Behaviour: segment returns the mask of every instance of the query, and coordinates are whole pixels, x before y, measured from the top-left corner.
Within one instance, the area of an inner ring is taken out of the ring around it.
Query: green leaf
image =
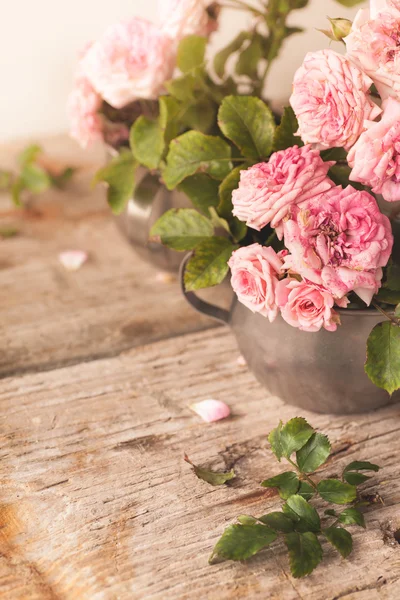
[[[196,131],[189,131],[180,136],[172,141],[170,145],[170,149],[167,158],[167,164],[163,172],[163,176],[168,189],[172,190],[186,178],[199,172],[207,173],[212,177],[219,180],[223,179],[230,173],[232,166],[230,161],[231,155],[231,150],[228,144],[219,137],[208,136]]]
[[[387,304],[396,305],[400,302],[400,291],[393,291],[389,289],[385,288],[382,287],[379,291],[375,298],[379,301]]]
[[[389,321],[385,321],[375,326],[370,335],[367,342],[367,360],[365,366],[365,370],[371,381],[377,386],[386,390],[390,395],[395,391],[400,388],[400,327]]]
[[[24,187],[34,193],[40,193],[45,191],[51,187],[51,181],[50,177],[46,171],[37,165],[30,163],[26,163],[23,167],[21,171],[20,177],[22,181]]]
[[[283,425],[282,421],[280,421],[278,427],[271,431],[268,436],[268,440],[271,446],[271,450],[275,455],[279,462],[280,462],[283,455],[283,451],[281,443],[281,433]]]
[[[337,504],[345,504],[353,502],[357,496],[357,492],[356,487],[347,483],[344,483],[336,479],[327,479],[319,482],[317,486],[318,492],[325,501]]]
[[[273,488],[278,488],[280,497],[286,500],[292,495],[296,494],[300,486],[300,482],[296,473],[289,471],[265,480],[260,484],[264,487]]]
[[[366,527],[365,522],[364,516],[357,508],[353,507],[349,507],[340,513],[339,518],[340,523],[347,525],[358,525],[364,528]]]
[[[271,154],[275,128],[275,123],[273,115],[270,109],[261,99],[250,96],[228,96],[223,100],[218,113],[218,123],[221,130],[241,151],[245,157],[258,160],[267,158]]]
[[[18,156],[18,162],[22,167],[26,165],[31,164],[36,161],[38,157],[43,151],[40,146],[36,144],[32,144],[24,149]]]
[[[63,188],[71,179],[75,173],[77,169],[72,167],[66,167],[60,174],[56,175],[52,175],[50,176],[52,185],[53,185],[58,188]]]
[[[208,207],[217,207],[219,202],[219,182],[213,179],[206,174],[199,173],[185,179],[178,187],[179,190],[186,194],[196,208],[206,216],[209,215]]]
[[[252,525],[257,523],[257,519],[251,516],[247,515],[239,515],[237,518],[240,524],[245,525]]]
[[[170,141],[179,135],[181,126],[180,119],[184,114],[185,110],[182,106],[181,102],[171,96],[164,95],[159,97],[159,124],[163,132],[165,145],[168,148]]]
[[[177,58],[177,67],[184,73],[186,73],[197,67],[199,67],[204,63],[205,57],[205,52],[207,44],[207,38],[194,35],[183,37],[179,44]]]
[[[304,481],[300,482],[300,487],[297,493],[301,496],[307,501],[311,499],[315,494],[316,493],[314,489],[311,485]]]
[[[308,441],[296,454],[297,462],[298,466],[303,473],[311,473],[317,470],[321,465],[325,463],[331,451],[331,445],[327,436],[315,432]]]
[[[202,94],[204,95],[204,84],[205,86],[204,77],[205,75],[203,67],[196,67],[196,68],[187,73],[182,76],[169,81],[165,85],[169,93],[177,99],[185,103],[190,103]]]
[[[334,509],[326,509],[324,512],[325,515],[332,516],[336,516],[337,513],[336,512]]]
[[[228,175],[222,182],[219,187],[219,198],[220,198],[217,210],[220,216],[224,218],[228,219],[232,217],[233,204],[232,203],[232,192],[239,187],[240,175],[242,169],[243,171],[243,166],[240,166],[233,169]]]
[[[23,180],[19,177],[13,181],[11,188],[11,194],[13,202],[15,206],[20,207],[22,205],[21,198],[21,194],[25,188]]]
[[[311,573],[318,565],[321,561],[323,556],[322,549],[317,537],[314,533],[310,532],[301,533],[297,532],[293,532],[285,535],[285,541],[288,549],[290,562],[290,567],[293,577],[297,578],[305,576]]]
[[[217,285],[223,281],[229,271],[228,261],[236,247],[230,241],[225,238],[219,237],[214,237],[203,241],[197,245],[194,254],[187,263],[184,276],[184,282],[186,291],[192,291],[207,288]]]
[[[11,185],[12,179],[12,171],[0,170],[0,190],[4,190],[8,189]]]
[[[299,450],[307,443],[311,436],[315,433],[314,429],[310,426],[304,418],[293,418],[284,425],[280,433],[280,442],[282,449],[282,455],[286,458],[290,458],[291,454]]]
[[[351,472],[344,474],[343,479],[348,483],[355,486],[359,485],[370,479],[370,477],[362,474],[360,473]]]
[[[363,0],[336,0],[338,3],[346,7],[352,7],[356,6],[361,3],[365,1]]]
[[[214,60],[214,69],[217,75],[221,79],[223,79],[225,74],[225,67],[228,60],[231,55],[236,52],[240,50],[244,43],[249,37],[249,33],[241,31],[237,36],[232,42],[216,54]]]
[[[211,128],[215,125],[217,112],[217,106],[212,99],[204,97],[195,102],[186,106],[185,114],[182,116],[182,120],[186,127],[197,130],[205,134],[209,132]]]
[[[256,80],[258,76],[259,65],[260,61],[263,57],[263,47],[260,34],[255,33],[247,47],[241,52],[237,61],[235,70],[237,75],[242,76],[246,76],[252,80]]]
[[[98,171],[94,176],[93,183],[95,185],[100,182],[104,182],[108,184],[107,198],[110,206],[114,214],[120,214],[124,209],[127,203],[132,196],[134,190],[135,178],[135,172],[136,162],[130,150],[123,149],[118,155],[114,157],[108,165]]]
[[[317,512],[304,498],[299,495],[292,495],[287,500],[282,509],[285,514],[294,516],[296,519],[296,529],[304,531],[308,531],[319,532],[321,528],[320,518]]]
[[[235,473],[233,469],[228,472],[218,472],[203,468],[193,464],[186,454],[184,456],[184,460],[192,466],[194,472],[198,478],[208,483],[213,486],[218,486],[222,485],[236,477]]]
[[[213,236],[214,230],[211,221],[203,216],[194,209],[172,209],[163,214],[153,226],[150,232],[151,241],[159,242],[174,250],[181,251],[192,250],[202,242],[208,238]]]
[[[321,157],[325,162],[330,161],[346,161],[347,159],[347,151],[342,148],[335,147],[337,148],[333,148],[326,150],[325,150],[320,153]]]
[[[270,527],[274,530],[286,533],[293,531],[294,527],[294,522],[287,516],[281,512],[273,512],[266,515],[260,517],[259,521],[261,521]]]
[[[273,146],[274,151],[284,150],[295,145],[300,147],[304,145],[300,137],[295,135],[298,130],[298,122],[295,113],[291,107],[285,107],[281,121],[275,132]]]
[[[342,473],[346,473],[350,471],[371,471],[378,472],[381,468],[377,465],[368,461],[353,461],[347,465]]]
[[[386,276],[386,280],[384,286],[390,290],[400,292],[400,266],[398,263],[391,261],[387,267]]]
[[[323,530],[323,533],[328,540],[339,552],[343,558],[347,558],[347,556],[351,553],[353,545],[352,538],[351,534],[346,530],[342,528],[338,527],[330,527]]]
[[[0,230],[0,238],[6,239],[14,237],[18,235],[20,231],[16,228],[11,226],[5,227],[1,227]]]
[[[268,546],[275,540],[277,536],[276,532],[264,525],[258,524],[253,524],[249,525],[232,525],[227,528],[216,545],[209,560],[211,565],[219,559],[246,560]]]
[[[139,116],[134,123],[131,129],[130,136],[130,144],[134,158],[141,164],[152,170],[157,169],[160,163],[164,149],[164,132],[157,120],[153,121],[144,116]]]

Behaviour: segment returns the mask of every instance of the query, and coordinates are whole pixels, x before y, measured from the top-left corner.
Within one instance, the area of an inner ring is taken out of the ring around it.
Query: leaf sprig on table
[[[325,539],[346,559],[353,549],[352,535],[346,527],[355,525],[365,528],[365,519],[359,507],[366,503],[361,501],[357,487],[371,477],[365,473],[377,472],[380,466],[366,461],[353,461],[344,468],[341,478],[315,479],[314,472],[327,462],[331,452],[331,445],[327,436],[317,432],[304,418],[293,418],[284,425],[280,422],[279,426],[271,432],[268,438],[272,450],[279,462],[284,458],[293,469],[263,481],[261,485],[268,488],[277,488],[280,496],[285,501],[281,511],[276,511],[257,517],[242,515],[237,517],[237,523],[229,526],[217,543],[210,558],[210,564],[226,559],[235,560],[246,560],[269,546],[279,537],[282,536],[288,550],[291,573],[296,578],[309,575],[323,559],[323,549],[319,539]],[[310,502],[316,498],[327,503],[322,516]],[[347,506],[340,510],[338,506]]]
[[[67,167],[60,172],[54,173],[41,162],[42,148],[36,144],[32,144],[24,149],[18,156],[19,171],[16,173],[12,171],[0,169],[0,190],[9,191],[16,206],[21,206],[22,202],[22,193],[26,191],[36,194],[41,193],[53,187],[63,187],[70,179],[73,175],[75,170],[71,167]]]

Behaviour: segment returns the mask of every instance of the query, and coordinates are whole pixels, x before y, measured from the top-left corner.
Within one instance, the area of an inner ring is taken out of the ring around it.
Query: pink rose
[[[119,23],[108,28],[103,37],[89,48],[82,60],[82,68],[85,74],[97,92],[114,108],[121,108],[137,99],[155,99],[163,89],[165,81],[171,77],[175,66],[175,44],[167,35],[149,21],[138,18],[134,18],[126,22]]]
[[[382,110],[372,102],[368,91],[373,81],[346,58],[329,49],[321,51],[308,53],[302,65],[298,70],[295,75],[290,103],[297,117],[299,124],[299,134],[304,142],[313,144],[319,149],[326,149],[334,147],[343,147],[347,150],[355,143],[363,130],[365,119],[374,120]]]
[[[275,298],[275,293],[283,263],[274,250],[270,247],[264,247],[259,244],[253,244],[249,246],[240,248],[233,253],[228,263],[232,273],[231,282],[232,287],[241,302],[254,313],[259,313],[267,317],[272,322],[276,317],[278,313],[278,309]]]
[[[291,206],[329,189],[334,185],[327,175],[328,171],[335,162],[323,162],[317,150],[313,150],[310,145],[301,148],[296,146],[274,153],[270,158],[268,163],[259,163],[246,170],[241,171],[239,187],[232,193],[233,214],[250,227],[259,231],[268,224],[277,229],[281,238],[281,222],[287,215]]]
[[[102,117],[98,113],[102,105],[102,100],[85,76],[78,75],[73,89],[69,96],[67,107],[68,116],[70,121],[70,135],[80,143],[84,148],[94,142],[103,140],[103,129],[104,125]]]
[[[388,262],[393,244],[393,238],[389,219],[381,213],[375,199],[366,191],[358,191],[349,186],[345,189],[337,187],[292,209],[291,218],[284,223],[284,234],[285,244],[291,253],[285,260],[285,267],[292,270],[311,282],[324,286],[334,297],[340,299],[352,290],[368,305],[381,285],[382,269]]]
[[[389,96],[399,97],[400,91],[400,69],[399,65],[400,53],[400,3],[395,0],[371,0],[370,10],[364,9],[358,12],[353,24],[351,32],[344,40],[347,48],[347,56],[368,75],[374,82],[382,98],[385,99]]]
[[[207,36],[217,28],[217,11],[214,7],[212,0],[159,0],[159,8],[160,18],[164,32],[171,38],[179,42],[183,37],[191,35]]]
[[[384,102],[384,110],[382,118],[379,122],[367,122],[367,129],[360,137],[358,141],[349,152],[347,159],[349,164],[352,168],[350,179],[371,187],[373,192],[382,195],[387,202],[400,201],[400,102],[390,97]]]
[[[277,286],[276,295],[276,299],[283,318],[287,323],[303,331],[310,332],[317,332],[323,327],[329,331],[336,331],[338,323],[340,325],[340,317],[333,309],[335,301],[333,297],[328,291],[321,287],[302,281],[290,278],[287,278],[280,281]]]

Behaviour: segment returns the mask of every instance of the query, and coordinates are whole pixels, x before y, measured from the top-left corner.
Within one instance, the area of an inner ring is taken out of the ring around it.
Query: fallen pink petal
[[[247,366],[247,364],[246,360],[243,355],[240,355],[237,359],[237,364],[238,366],[243,367]]]
[[[66,270],[71,271],[75,271],[79,270],[88,259],[88,255],[86,252],[79,250],[69,250],[60,253],[58,257],[60,262]]]
[[[174,274],[162,271],[157,273],[155,278],[157,282],[168,284],[174,283],[176,281],[176,277]]]
[[[190,409],[200,416],[205,422],[214,422],[229,417],[231,412],[228,405],[221,401],[216,400],[212,399],[208,399],[203,401],[190,405]]]

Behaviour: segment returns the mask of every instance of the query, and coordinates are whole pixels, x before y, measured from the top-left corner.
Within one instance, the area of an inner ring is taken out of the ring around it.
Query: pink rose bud
[[[310,332],[316,332],[323,328],[329,331],[336,331],[337,325],[341,323],[339,316],[333,309],[335,301],[332,295],[322,287],[294,279],[288,278],[279,282],[277,290],[277,300],[281,310],[281,314],[284,320],[289,324],[303,331]]]
[[[370,0],[370,10],[364,8],[358,12],[353,24],[351,32],[345,39],[348,57],[373,80],[383,100],[390,96],[400,98],[400,80],[398,63],[399,59],[400,29],[400,3],[396,0]]]
[[[277,152],[271,156],[267,163],[259,163],[246,170],[241,171],[239,187],[232,193],[233,215],[245,222],[250,227],[259,231],[268,224],[278,229],[277,233],[281,239],[281,222],[287,215],[291,206],[331,188],[334,184],[327,176],[328,171],[335,162],[323,162],[318,151],[308,146],[301,147],[295,146],[285,150]]]
[[[369,90],[373,81],[347,58],[329,50],[308,53],[302,65],[295,74],[293,86],[293,91],[290,102],[299,122],[299,133],[304,143],[311,143],[320,150],[335,147],[344,147],[347,151],[355,143],[362,132],[364,127],[364,121],[368,119],[373,120],[381,113],[381,109],[370,99]]]
[[[400,102],[390,97],[385,101],[382,119],[378,122],[367,122],[367,130],[362,134],[357,142],[350,151],[347,158],[349,164],[352,168],[350,179],[371,187],[373,192],[382,195],[387,202],[400,201]]]
[[[165,81],[171,77],[175,66],[175,42],[151,22],[141,18],[134,18],[125,22],[121,22],[108,28],[102,38],[90,46],[81,62],[83,72],[99,95],[115,108],[121,108],[137,99],[156,99],[163,89]]]
[[[190,409],[200,416],[204,421],[209,422],[213,422],[227,418],[230,414],[230,409],[228,405],[221,401],[216,400],[212,399],[208,399],[194,404],[190,406]]]
[[[271,323],[276,317],[278,313],[278,308],[275,297],[276,288],[282,271],[283,262],[278,256],[272,247],[264,247],[259,244],[253,244],[249,246],[240,248],[233,253],[228,263],[232,273],[231,282],[232,287],[238,297],[239,301],[253,312],[268,317]]]
[[[359,191],[349,186],[345,189],[339,186],[294,208],[290,218],[284,224],[284,240],[290,254],[285,260],[285,268],[290,269],[299,274],[306,280],[322,286],[338,300],[353,290],[368,305],[381,286],[382,267],[386,266],[392,251],[393,237],[389,219],[381,213],[374,197],[365,191]]]

